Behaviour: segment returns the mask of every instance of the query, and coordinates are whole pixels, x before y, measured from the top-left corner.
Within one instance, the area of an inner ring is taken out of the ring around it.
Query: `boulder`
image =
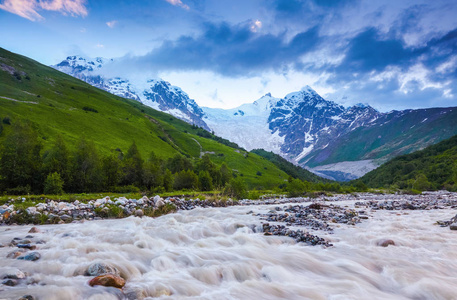
[[[111,287],[122,288],[125,284],[125,280],[119,276],[112,274],[104,274],[106,275],[101,275],[94,278],[89,281],[89,285],[92,286],[99,285],[107,287]]]
[[[30,233],[39,233],[40,231],[37,227],[33,227],[27,232]]]
[[[144,216],[144,211],[141,209],[137,209],[135,212],[135,216],[142,218],[140,217]]]
[[[457,230],[457,222],[450,224],[450,229],[453,230]]]
[[[4,273],[6,274],[3,277],[3,279],[24,279],[26,277],[25,273],[24,273],[18,269],[15,270]]]
[[[86,276],[96,276],[108,274],[120,275],[119,270],[115,267],[111,265],[101,262],[97,262],[92,264],[87,268],[87,269],[84,274]]]
[[[21,260],[34,261],[35,261],[41,258],[41,255],[37,252],[31,252],[23,256],[18,257],[17,259]]]
[[[385,239],[387,240],[381,240],[377,242],[377,245],[383,247],[388,247],[390,245],[394,246],[396,245],[394,241],[390,239]]]

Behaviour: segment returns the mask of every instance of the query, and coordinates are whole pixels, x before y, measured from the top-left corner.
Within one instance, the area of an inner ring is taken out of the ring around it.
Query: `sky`
[[[346,106],[362,103],[366,103],[381,111],[398,109],[457,106],[457,0],[246,0],[138,0],[0,0],[0,47],[32,58],[46,65],[56,64],[70,55],[112,58],[116,61],[110,71],[126,78],[161,78],[181,88],[201,106],[229,108],[253,101],[270,92],[274,97],[281,97],[309,85],[325,98]]]

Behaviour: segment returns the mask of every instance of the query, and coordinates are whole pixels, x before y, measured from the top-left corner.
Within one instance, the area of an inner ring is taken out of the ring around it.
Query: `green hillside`
[[[202,154],[207,153],[212,161],[219,167],[224,161],[233,172],[234,176],[238,176],[251,188],[270,188],[285,182],[289,176],[269,161],[257,155],[235,147],[229,142],[207,133],[202,134],[202,129],[188,124],[168,114],[162,113],[135,101],[118,97],[91,86],[79,80],[25,57],[10,52],[0,48],[0,119],[4,120],[0,136],[0,143],[3,145],[10,135],[14,133],[16,126],[26,121],[37,131],[42,148],[42,154],[51,149],[59,135],[70,151],[76,150],[81,137],[93,142],[100,155],[104,156],[121,151],[125,154],[134,141],[142,158],[146,161],[152,150],[161,160],[166,160],[179,154],[196,164]]]
[[[455,189],[457,185],[457,135],[419,151],[409,154],[396,157],[378,168],[368,173],[356,181],[361,181],[370,187],[378,188],[383,187],[393,187],[404,189],[427,190],[432,190],[445,188],[448,189]]]
[[[278,168],[282,170],[294,178],[297,178],[302,180],[316,183],[321,182],[329,182],[332,180],[325,179],[316,175],[313,173],[305,169],[295,165],[278,155],[272,152],[269,152],[262,149],[255,149],[251,151],[251,152],[256,154],[270,161],[275,164]]]
[[[310,158],[306,158],[306,165],[310,167],[335,163],[343,161],[354,161],[370,159],[380,159],[385,162],[399,155],[407,154],[422,149],[427,146],[432,145],[457,134],[457,109],[452,108],[433,108],[412,110],[408,110],[401,112],[392,112],[375,121],[377,125],[360,127],[344,135],[335,138],[329,146],[317,152]]]

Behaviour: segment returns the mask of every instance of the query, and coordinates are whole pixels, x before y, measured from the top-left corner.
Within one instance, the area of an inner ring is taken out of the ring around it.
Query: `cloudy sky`
[[[128,77],[141,76],[160,77],[183,89],[202,106],[226,108],[253,101],[270,91],[273,96],[280,97],[309,85],[326,98],[347,106],[357,103],[367,103],[382,111],[394,109],[457,106],[457,0],[376,0],[156,0],[0,0],[0,47],[31,57],[45,64],[56,64],[69,55],[78,54],[93,57],[117,58],[118,63],[112,70]]]

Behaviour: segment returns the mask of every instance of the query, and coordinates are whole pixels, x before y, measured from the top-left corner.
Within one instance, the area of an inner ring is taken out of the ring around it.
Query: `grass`
[[[70,150],[73,150],[79,139],[83,136],[94,142],[98,150],[104,155],[118,148],[125,153],[134,140],[143,158],[147,159],[152,150],[159,158],[166,159],[179,153],[195,160],[200,157],[200,144],[203,151],[212,152],[211,159],[218,165],[225,163],[244,179],[249,188],[269,189],[282,183],[289,178],[287,174],[268,161],[255,154],[240,151],[217,142],[211,139],[198,136],[199,129],[169,115],[155,110],[136,101],[122,98],[93,87],[79,80],[22,56],[12,53],[0,48],[0,62],[26,74],[19,79],[0,68],[0,97],[10,98],[18,101],[0,98],[0,118],[9,117],[12,124],[21,120],[31,121],[36,126],[43,141],[44,151],[50,148],[58,135],[62,136]],[[0,135],[0,143],[11,133],[12,125],[3,125],[3,131]],[[260,171],[262,176],[256,175]]]

